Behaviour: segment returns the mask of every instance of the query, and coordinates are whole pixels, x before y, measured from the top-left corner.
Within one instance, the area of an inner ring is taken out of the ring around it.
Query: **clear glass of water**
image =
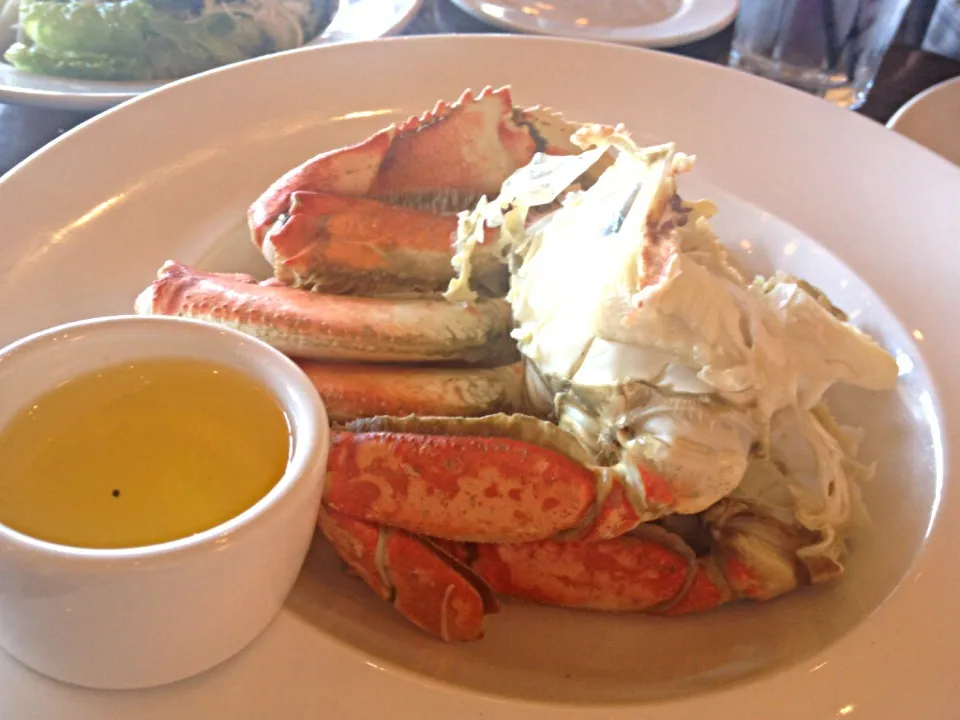
[[[840,106],[855,109],[865,101],[884,56],[901,23],[910,0],[741,0],[730,57],[731,66],[814,93]]]

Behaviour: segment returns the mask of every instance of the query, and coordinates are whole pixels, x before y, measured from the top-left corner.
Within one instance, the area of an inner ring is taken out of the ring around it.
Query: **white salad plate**
[[[918,94],[900,108],[888,121],[887,127],[918,142],[956,164],[960,165],[960,77],[944,81]]]
[[[0,20],[0,101],[61,109],[85,111],[98,111],[109,108],[167,83],[159,82],[122,82],[75,79],[43,75],[20,70],[3,61],[2,55],[15,39],[11,28],[5,28]],[[402,31],[421,7],[423,0],[339,0],[339,7],[330,24],[317,36],[304,45],[311,46],[376,39]]]
[[[960,195],[960,169],[884,127],[798,91],[726,67],[610,44],[515,36],[401,38],[299,50],[234,65],[164,86],[67,133],[0,179],[0,344],[65,321],[128,311],[167,258],[219,270],[268,271],[246,234],[244,210],[276,177],[320,151],[355,142],[381,127],[483,86],[511,84],[517,105],[547,104],[576,120],[626,124],[643,144],[671,141],[698,158],[695,170],[679,179],[682,195],[712,198],[720,208],[713,225],[726,244],[754,271],[783,268],[819,286],[896,357],[900,370],[898,389],[888,393],[845,390],[830,395],[831,408],[842,422],[864,428],[861,456],[880,469],[863,493],[873,524],[856,536],[843,578],[765,603],[737,603],[703,615],[678,618],[576,611],[510,602],[488,619],[483,641],[448,645],[417,631],[343,569],[319,538],[281,615],[249,648],[217,668],[187,681],[147,691],[105,692],[80,690],[40,677],[0,652],[0,717],[20,720],[317,718],[480,719],[661,720],[771,718],[782,720],[957,718],[960,633],[960,500],[947,466],[959,439],[960,377],[956,339],[960,308],[953,295],[959,258],[954,230],[942,217]]]
[[[479,19],[506,29],[523,32],[651,47],[670,47],[699,40],[722,30],[734,20],[739,6],[738,0],[490,0],[451,0],[461,9]]]

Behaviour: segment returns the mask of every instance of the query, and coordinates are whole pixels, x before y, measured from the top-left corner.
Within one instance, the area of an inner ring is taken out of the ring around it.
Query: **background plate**
[[[889,128],[912,139],[956,164],[960,165],[960,78],[955,78],[938,84],[914,97],[896,112],[887,124]]]
[[[738,0],[556,0],[491,0],[450,0],[457,6],[480,20],[515,31],[651,47],[668,47],[693,42],[718,32],[734,21],[739,5]]]
[[[168,83],[158,82],[145,83],[79,80],[34,74],[17,69],[2,61],[3,52],[13,42],[12,35],[5,36],[0,27],[0,102],[22,103],[36,106],[74,110],[97,111],[113,106]],[[369,40],[400,32],[412,19],[422,4],[422,0],[340,0],[338,10],[331,22],[320,35],[307,42],[307,47],[343,42]]]

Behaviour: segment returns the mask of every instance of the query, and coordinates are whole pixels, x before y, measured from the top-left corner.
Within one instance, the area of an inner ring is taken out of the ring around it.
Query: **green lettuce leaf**
[[[151,79],[150,70],[141,58],[118,56],[109,56],[101,54],[50,53],[36,46],[27,46],[21,43],[16,43],[8,49],[4,57],[10,64],[19,69],[40,74],[66,78],[104,80],[132,80],[145,81]]]
[[[141,49],[151,7],[141,0],[125,0],[115,3],[94,4],[47,2],[29,2],[21,2],[20,26],[22,30],[34,45],[52,53],[100,54],[107,52],[121,56],[136,56]]]
[[[185,22],[169,15],[156,13],[151,17],[150,28],[155,34],[146,41],[145,51],[156,77],[181,77],[278,50],[279,46],[273,38],[250,17],[221,11],[208,14],[193,22]]]

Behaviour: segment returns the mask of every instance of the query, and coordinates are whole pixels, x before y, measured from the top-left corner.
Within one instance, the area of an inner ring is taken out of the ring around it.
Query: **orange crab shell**
[[[299,191],[323,192],[350,196],[383,197],[400,193],[412,195],[443,191],[459,192],[469,196],[497,194],[504,179],[529,161],[540,147],[549,152],[521,111],[515,110],[509,87],[494,88],[487,86],[476,96],[468,89],[453,103],[441,101],[430,111],[384,128],[361,142],[320,154],[288,172],[270,186],[249,209],[248,218],[255,243],[259,247],[275,221],[290,208],[292,193]]]

